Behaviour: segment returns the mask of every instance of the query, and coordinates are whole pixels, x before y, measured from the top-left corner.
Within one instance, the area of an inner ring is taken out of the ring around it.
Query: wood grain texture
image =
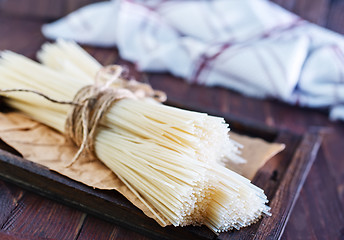
[[[322,144],[323,158],[326,160],[331,161],[327,163],[328,175],[333,176],[334,183],[337,187],[338,196],[344,206],[344,163],[341,151],[343,147],[344,126],[340,126],[342,127],[337,126],[332,129],[326,136],[326,141]]]
[[[92,3],[102,1],[100,0],[87,0],[67,1],[45,0],[32,0],[28,1],[18,0],[0,0],[0,10],[3,14],[21,17],[37,19],[47,19],[45,20],[55,19],[64,16],[73,11],[81,7]]]
[[[62,15],[64,10],[64,6],[60,1],[48,0],[32,0],[28,1],[14,0],[8,1],[0,1],[0,11],[4,14],[12,15],[16,16],[27,17],[39,18],[41,17],[56,18]]]
[[[327,27],[330,29],[342,34],[344,34],[344,1],[342,0],[332,0],[332,3],[330,7],[329,6],[328,19],[326,26]]]
[[[119,228],[115,226],[111,223],[105,222],[104,221],[99,219],[92,216],[87,216],[87,217],[84,224],[78,237],[78,240],[99,239],[110,239],[108,240],[117,239],[121,239],[119,238],[127,239],[146,240],[151,239],[140,234],[130,231],[127,230],[123,228]]]
[[[311,1],[307,0],[271,0],[274,2],[282,6],[283,7],[307,20],[322,26],[326,25],[327,19],[328,10],[331,4],[331,0],[315,0]]]
[[[336,188],[330,186],[335,186],[336,184],[335,180],[329,172],[328,164],[324,155],[323,146],[318,154],[317,161],[314,165],[301,192],[297,205],[295,206],[293,214],[287,226],[284,239],[305,239],[306,236],[309,239],[343,239],[344,235],[344,224],[343,205],[337,195]],[[310,224],[314,225],[311,227],[308,225]]]
[[[17,187],[12,184],[0,181],[0,191],[1,195],[0,206],[0,226],[3,226],[7,220],[11,215],[13,210],[17,207],[18,203],[23,197],[25,192],[21,188]]]
[[[301,146],[293,157],[294,158],[285,173],[284,173],[286,177],[282,180],[278,188],[274,197],[271,201],[270,205],[271,209],[275,209],[281,206],[285,207],[285,209],[281,209],[281,211],[275,212],[271,217],[267,218],[263,218],[258,230],[259,234],[255,237],[263,239],[279,239],[280,235],[279,232],[283,231],[286,225],[280,224],[275,227],[271,227],[273,223],[277,220],[285,223],[288,222],[291,212],[293,208],[301,190],[304,182],[312,165],[318,151],[320,143],[318,134],[312,134],[306,135],[301,144]],[[286,202],[286,199],[290,198],[290,196],[294,196],[295,201],[290,201]],[[300,165],[299,162],[305,162],[305,164]],[[314,147],[314,143],[318,144]],[[302,184],[298,183],[301,182]]]
[[[0,239],[3,240],[55,240],[57,239],[41,237],[24,234],[14,233],[4,231],[0,231]]]
[[[6,17],[0,14],[0,38],[1,36],[0,45],[0,50],[11,50],[29,57],[35,58],[36,52],[44,41],[45,41],[40,31],[42,23],[41,21],[28,21],[23,19],[19,19],[12,17]]]
[[[9,232],[18,233],[26,235],[46,238],[61,239],[75,239],[82,225],[85,214],[57,203],[40,197],[31,193],[27,193],[25,196],[12,211],[10,217],[2,226],[2,230]]]

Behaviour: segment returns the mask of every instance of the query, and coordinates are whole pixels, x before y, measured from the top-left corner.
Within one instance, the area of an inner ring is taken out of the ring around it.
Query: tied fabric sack
[[[344,40],[343,36],[308,22],[276,5],[266,0],[215,0],[211,1],[191,0],[150,0],[146,1],[122,0],[115,0],[89,5],[57,21],[43,26],[42,31],[45,36],[52,39],[62,38],[76,41],[80,43],[103,47],[117,46],[122,58],[134,62],[140,71],[169,72],[190,82],[210,86],[221,86],[238,91],[246,95],[261,98],[275,98],[291,104],[319,108],[329,108],[331,120],[344,119]]]

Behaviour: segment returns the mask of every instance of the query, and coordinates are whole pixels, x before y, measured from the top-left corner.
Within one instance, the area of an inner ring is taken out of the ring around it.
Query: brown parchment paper
[[[14,112],[8,113],[0,113],[0,138],[9,145],[22,154],[24,158],[47,167],[51,170],[58,172],[70,178],[83,183],[94,188],[110,190],[111,189],[117,190],[136,206],[142,210],[146,215],[155,219],[159,224],[163,225],[154,215],[118,178],[113,172],[104,165],[101,161],[87,157],[78,159],[71,167],[66,167],[77,152],[77,148],[66,140],[63,135],[44,125],[30,119],[22,114]],[[233,139],[243,145],[242,156],[248,162],[244,164],[238,164],[226,163],[226,166],[251,180],[262,165],[263,166],[268,159],[279,152],[284,149],[284,144],[268,143],[260,139],[243,136],[231,132],[230,135]]]
[[[239,164],[226,163],[226,167],[227,167],[245,177],[252,180],[256,173],[268,160],[281,151],[285,148],[285,145],[280,143],[269,143],[263,140],[264,139],[254,138],[230,132],[230,137],[237,142],[244,146],[241,152],[241,157],[245,159],[247,163]]]
[[[39,164],[79,182],[83,183],[94,188],[109,190],[117,190],[131,202],[148,216],[156,220],[160,225],[164,226],[164,224],[156,218],[146,205],[141,202],[125,185],[117,176],[100,161],[96,159],[81,157],[70,167],[66,167],[71,161],[75,155],[78,149],[66,140],[63,135],[45,125],[32,120],[20,113],[12,112],[10,113],[0,113],[0,138],[9,145],[22,154],[24,158],[31,161]]]

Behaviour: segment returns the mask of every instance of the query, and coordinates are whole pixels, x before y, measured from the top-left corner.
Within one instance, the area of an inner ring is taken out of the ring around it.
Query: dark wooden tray
[[[310,131],[303,135],[297,135],[288,131],[275,129],[262,125],[237,119],[230,116],[224,116],[230,124],[232,130],[238,133],[261,138],[271,142],[286,143],[286,149],[270,160],[255,176],[253,183],[264,189],[270,202],[272,216],[263,218],[257,223],[244,229],[221,234],[217,236],[205,227],[161,227],[153,220],[147,217],[116,191],[97,190],[63,176],[44,167],[24,159],[14,150],[2,143],[0,151],[0,178],[16,184],[39,194],[82,210],[86,212],[149,236],[156,239],[262,239],[280,239],[297,198],[314,160],[320,145],[321,138],[317,131]]]

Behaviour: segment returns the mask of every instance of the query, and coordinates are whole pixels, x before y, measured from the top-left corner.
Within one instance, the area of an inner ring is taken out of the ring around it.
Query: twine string
[[[53,103],[68,105],[80,105],[80,103],[72,101],[62,101],[54,99],[48,96],[47,95],[35,90],[30,89],[16,88],[12,88],[10,89],[0,89],[0,93],[20,92],[24,92],[33,93],[42,97]]]

